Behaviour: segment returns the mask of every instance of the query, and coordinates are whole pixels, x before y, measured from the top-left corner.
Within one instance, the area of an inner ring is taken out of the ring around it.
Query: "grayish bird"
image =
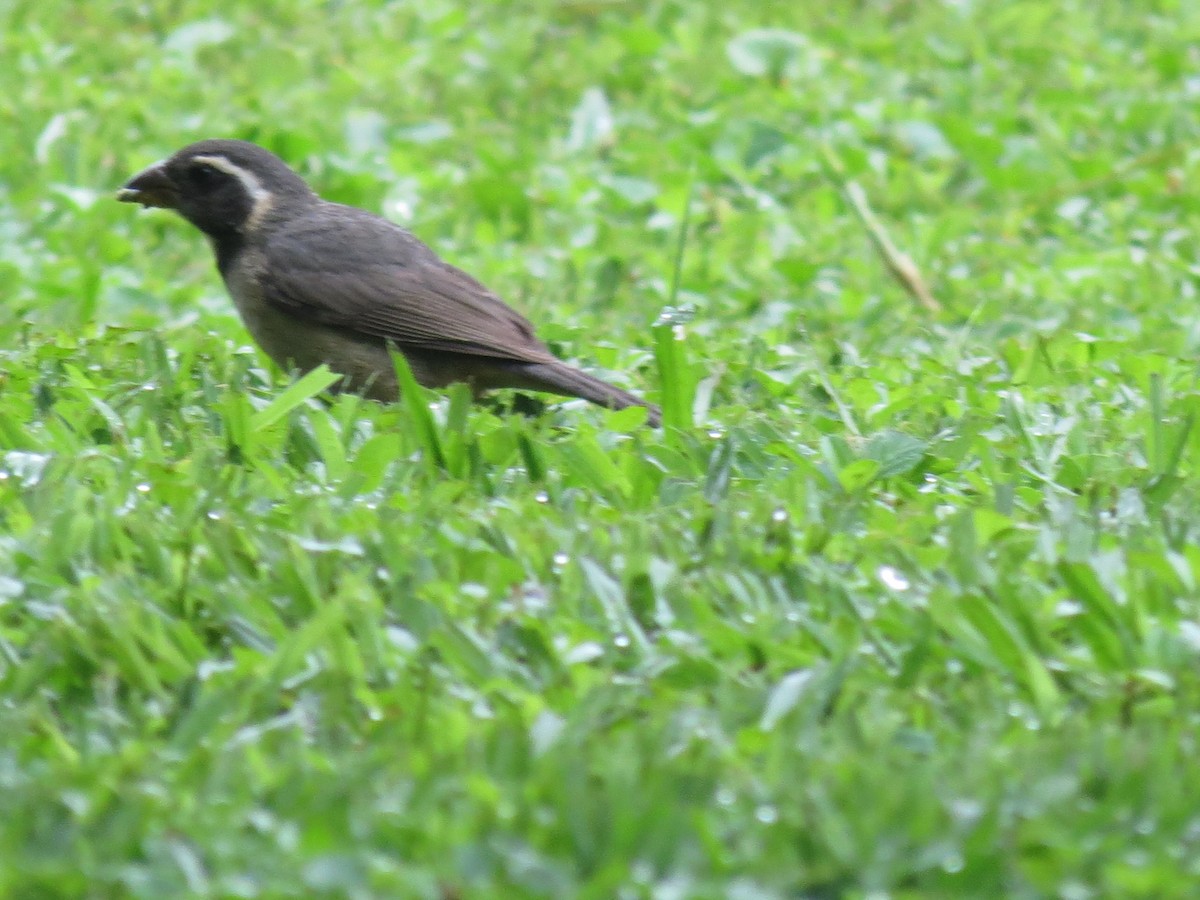
[[[323,363],[344,376],[337,388],[387,402],[397,400],[398,387],[388,345],[402,352],[420,385],[435,388],[462,381],[478,395],[494,388],[518,388],[578,397],[615,410],[637,404],[648,408],[650,425],[660,425],[660,412],[653,404],[557,360],[536,336],[530,323],[474,278],[446,262],[405,228],[361,209],[324,201],[278,157],[255,144],[233,140],[204,140],[188,146],[134,176],[117,195],[118,200],[175,210],[209,237],[220,272],[245,325],[262,349],[285,370],[308,371]]]

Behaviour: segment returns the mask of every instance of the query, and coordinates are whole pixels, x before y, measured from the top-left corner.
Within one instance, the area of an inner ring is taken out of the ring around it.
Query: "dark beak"
[[[116,199],[121,202],[139,203],[145,207],[176,208],[178,200],[178,193],[174,184],[168,176],[163,163],[158,163],[142,171],[129,180],[123,188],[118,191]]]

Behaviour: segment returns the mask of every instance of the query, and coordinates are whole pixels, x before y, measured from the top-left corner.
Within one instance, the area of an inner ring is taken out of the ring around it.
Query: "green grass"
[[[1200,490],[1198,5],[1184,2],[635,2],[132,4],[0,1],[0,897],[532,897],[635,898],[1186,897],[1200,880]],[[350,397],[320,400],[321,377],[292,386],[248,343],[200,236],[181,220],[115,203],[111,194],[134,171],[197,138],[255,139],[287,158],[323,195],[393,216],[526,312],[561,355],[663,403],[670,429],[639,428],[644,413],[554,402],[536,419],[501,414],[456,390],[389,408]],[[889,274],[844,189],[857,183],[893,242],[916,263],[943,309],[927,311]]]

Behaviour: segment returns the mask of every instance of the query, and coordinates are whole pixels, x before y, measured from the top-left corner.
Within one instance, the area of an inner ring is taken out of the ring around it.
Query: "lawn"
[[[1200,242],[1200,5],[1183,1],[590,0],[82,4],[0,0],[0,898],[690,898],[1191,897],[1200,889]],[[646,429],[641,409],[614,412],[549,397],[533,416],[470,402],[465,389],[411,394],[394,407],[321,391],[270,366],[234,314],[202,237],[179,218],[115,203],[114,190],[141,167],[205,136],[252,139],[284,157],[325,197],[377,211],[408,227],[525,312],[558,355],[664,405],[668,428]]]

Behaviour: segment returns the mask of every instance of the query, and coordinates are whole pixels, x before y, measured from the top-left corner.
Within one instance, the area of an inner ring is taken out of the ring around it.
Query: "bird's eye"
[[[190,181],[198,187],[205,188],[210,187],[219,180],[220,174],[216,168],[206,163],[198,163],[191,166],[188,170],[188,176]]]

